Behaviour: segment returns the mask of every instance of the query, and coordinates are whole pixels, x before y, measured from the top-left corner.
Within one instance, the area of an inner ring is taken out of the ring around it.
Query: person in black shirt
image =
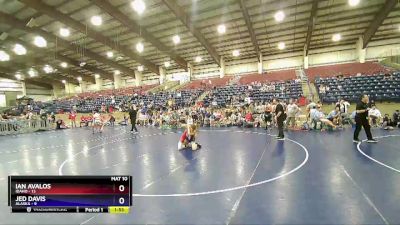
[[[137,134],[138,131],[136,127],[136,120],[138,111],[136,107],[136,105],[132,105],[129,111],[129,114],[132,126],[131,129],[131,131],[132,133],[134,129]]]
[[[369,107],[368,108],[369,99],[368,95],[363,94],[361,98],[361,101],[357,104],[356,109],[356,113],[355,117],[356,127],[354,133],[353,142],[358,143],[361,141],[358,138],[360,132],[362,127],[364,127],[368,140],[366,141],[369,143],[375,143],[378,141],[374,139],[373,138],[371,132],[369,123],[368,119],[368,115]]]
[[[285,111],[283,105],[278,101],[280,100],[274,99],[273,102],[274,105],[276,105],[275,110],[276,119],[278,128],[278,134],[277,139],[280,140],[284,140],[284,134],[283,129],[285,118],[286,120]]]
[[[395,112],[393,114],[393,122],[395,125],[393,126],[398,126],[400,122],[400,112],[399,110],[395,110]]]

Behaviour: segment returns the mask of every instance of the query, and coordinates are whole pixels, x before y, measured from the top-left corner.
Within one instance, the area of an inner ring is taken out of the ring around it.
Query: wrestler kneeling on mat
[[[197,134],[197,126],[194,124],[190,124],[192,125],[188,125],[188,127],[184,132],[181,137],[178,143],[178,150],[181,150],[186,148],[191,147],[192,150],[196,150],[202,147],[201,146],[201,145],[195,142],[195,141]]]

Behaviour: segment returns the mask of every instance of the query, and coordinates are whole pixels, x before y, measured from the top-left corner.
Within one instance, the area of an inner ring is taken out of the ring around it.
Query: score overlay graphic
[[[129,206],[132,206],[132,176],[8,176],[8,204],[11,208],[11,212],[16,213],[129,213]]]

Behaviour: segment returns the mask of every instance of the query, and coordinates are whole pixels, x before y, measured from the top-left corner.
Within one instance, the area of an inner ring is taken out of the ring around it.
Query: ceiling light
[[[34,44],[38,47],[42,48],[47,46],[47,42],[44,38],[40,36],[36,36],[34,39]]]
[[[100,75],[99,74],[95,74],[95,78],[98,79],[100,78]]]
[[[170,65],[171,65],[169,61],[165,62],[164,64],[166,68],[170,67]]]
[[[238,57],[240,55],[240,51],[238,50],[233,50],[232,54],[234,57]]]
[[[37,76],[37,71],[31,68],[28,72],[28,73],[30,77],[34,77]]]
[[[21,80],[22,79],[22,75],[20,73],[16,73],[18,74],[15,74],[16,79]]]
[[[222,24],[218,26],[217,29],[219,34],[224,34],[226,31],[226,26],[223,24]]]
[[[120,75],[120,71],[119,70],[115,70],[114,73],[114,75]]]
[[[61,36],[66,37],[67,37],[71,34],[70,33],[69,29],[65,28],[60,28],[59,32]]]
[[[174,37],[173,35],[173,39],[172,37],[174,44],[176,44],[180,43],[180,39],[179,35],[175,35]]]
[[[66,84],[66,80],[62,80],[62,83],[65,84]]]
[[[278,49],[281,50],[285,49],[285,43],[283,42],[279,42],[278,45]]]
[[[109,51],[106,53],[108,58],[112,58],[114,56],[112,51]]]
[[[13,47],[13,52],[14,50],[15,54],[20,55],[24,55],[28,52],[27,51],[24,46],[23,46],[19,44],[15,44],[14,49]]]
[[[144,47],[143,43],[139,42],[136,44],[136,49],[139,53],[143,52],[144,48]]]
[[[67,68],[68,64],[66,62],[62,62],[61,64],[60,62],[60,66],[64,68]]]
[[[48,65],[45,65],[43,68],[44,72],[47,73],[52,73],[54,71],[52,67]]]
[[[139,65],[141,66],[138,66],[138,71],[142,72],[143,70],[144,72],[144,68],[143,65]]]
[[[9,53],[8,55],[5,51],[1,50],[0,51],[0,61],[9,61],[10,59]]]
[[[279,22],[283,21],[283,20],[285,17],[285,15],[283,11],[279,11],[275,13],[274,17],[277,22]]]
[[[198,56],[195,58],[195,62],[199,63],[200,62],[202,61],[202,57]]]
[[[144,11],[146,7],[144,2],[142,1],[144,0],[135,0],[131,3],[131,7],[139,14],[142,14]]]
[[[341,34],[337,33],[338,34],[334,34],[332,37],[332,41],[336,42],[341,40]]]
[[[77,77],[77,79],[80,83],[82,81],[82,77],[78,76],[80,77]]]
[[[91,19],[91,23],[96,26],[100,26],[101,25],[103,21],[102,22],[102,17],[100,16],[92,16]]]
[[[360,2],[360,0],[348,0],[348,4],[353,7],[353,6],[357,6]]]

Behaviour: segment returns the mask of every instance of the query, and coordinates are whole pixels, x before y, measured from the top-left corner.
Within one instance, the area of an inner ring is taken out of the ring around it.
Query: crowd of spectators
[[[299,90],[299,82],[293,80],[284,82],[274,82],[262,84],[257,82],[246,85],[234,85],[210,89],[201,101],[197,101],[204,92],[200,89],[179,91],[164,91],[157,93],[134,93],[130,95],[119,95],[75,97],[67,99],[57,100],[50,103],[39,103],[33,102],[24,106],[18,106],[22,113],[18,116],[12,116],[6,113],[1,115],[0,121],[26,120],[30,121],[37,120],[46,121],[57,129],[81,127],[94,125],[94,115],[100,114],[104,125],[129,125],[127,111],[133,105],[138,107],[137,124],[144,126],[152,126],[162,128],[178,128],[192,122],[205,127],[227,127],[231,126],[248,127],[262,127],[267,129],[276,125],[274,112],[276,105],[272,100],[279,97],[286,113],[285,128],[290,129],[301,130],[316,129],[332,129],[341,128],[347,124],[353,125],[355,112],[349,112],[350,103],[342,99],[333,104],[331,110],[325,114],[322,109],[322,102],[310,102],[303,112],[297,100],[303,94]],[[399,125],[399,110],[392,115],[382,115],[378,108],[373,103],[369,112],[370,125],[375,126],[380,126],[386,129],[392,129]],[[319,87],[320,93],[329,88],[322,83]],[[60,117],[56,117],[57,112],[68,115],[64,120]],[[116,111],[122,116],[115,116]]]

